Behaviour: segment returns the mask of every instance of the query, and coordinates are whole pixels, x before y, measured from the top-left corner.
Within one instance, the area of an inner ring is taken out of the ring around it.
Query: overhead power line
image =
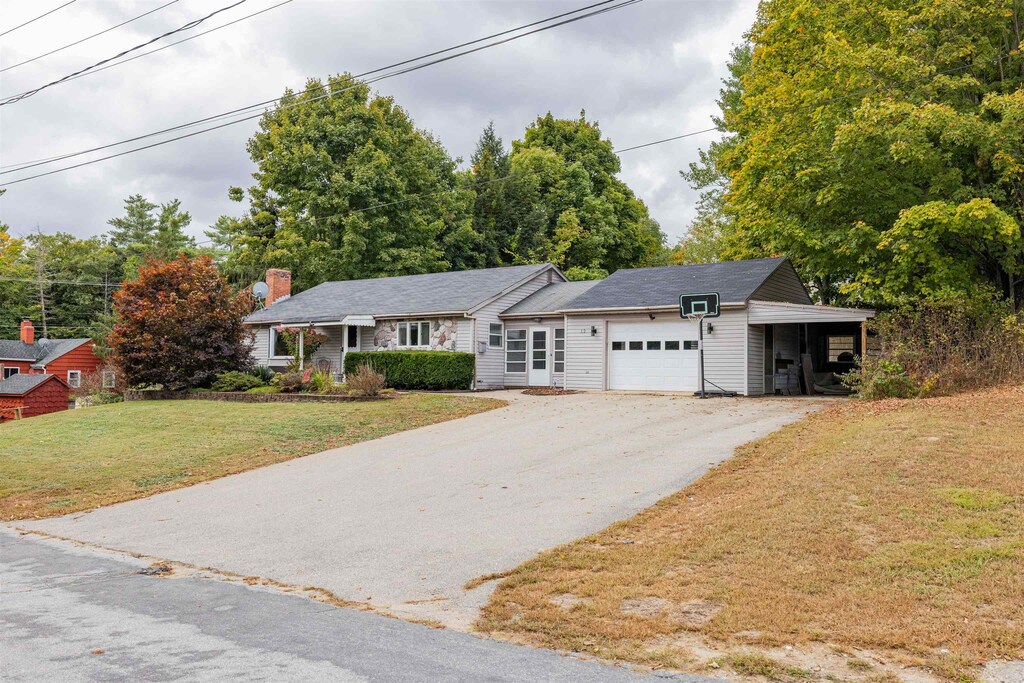
[[[1,102],[0,106],[7,105],[30,97],[47,88],[51,87],[108,63],[134,51],[138,50],[171,35],[197,27],[209,18],[245,3],[248,0],[239,0],[233,4],[223,7],[200,18],[189,22],[178,28],[160,35],[146,42],[132,47],[117,54],[71,74],[23,93],[11,97]]]
[[[144,13],[103,30],[68,44],[37,56],[9,66],[0,69],[0,74],[23,65],[31,63],[69,48],[80,44],[133,22],[178,2],[180,0],[171,0],[171,1],[157,7]]]
[[[196,34],[161,47],[112,63],[105,65],[66,79],[65,83],[100,73],[108,69],[114,68],[178,45],[241,22],[282,6],[288,4],[294,0],[285,0],[274,5]],[[25,93],[19,93],[16,97]]]
[[[321,95],[305,98],[283,108],[289,108],[306,104],[332,96],[340,92],[361,86],[365,83],[371,83],[414,71],[507,43],[534,34],[638,3],[643,0],[626,0],[617,4],[551,24],[457,53],[381,75],[339,90],[333,90],[329,84],[320,88],[327,88],[327,92]],[[10,181],[0,186],[7,186],[85,166],[167,144],[263,116],[263,112],[247,116],[189,133],[103,157]],[[596,5],[607,5],[607,1]],[[241,111],[253,108],[248,106]],[[223,115],[209,118],[216,119]]]
[[[47,12],[19,25],[0,33],[0,37],[1,37],[21,28],[41,19],[55,12],[76,2],[76,0],[71,0]]]
[[[256,110],[280,101],[283,97],[277,97],[168,128],[80,151],[1,167],[0,175],[16,172],[66,159],[131,143],[235,115]],[[352,76],[351,80],[361,79],[391,69],[406,65],[455,50],[530,28],[598,7],[610,4],[619,0],[602,0],[599,2],[476,39],[360,73]],[[317,86],[313,89],[331,89],[330,83]],[[351,88],[328,91],[333,94],[343,92]],[[359,87],[357,83],[351,87]],[[282,5],[292,0],[286,0]],[[200,33],[193,37],[204,35]],[[145,53],[137,58],[151,53]],[[313,90],[307,90],[305,95]]]

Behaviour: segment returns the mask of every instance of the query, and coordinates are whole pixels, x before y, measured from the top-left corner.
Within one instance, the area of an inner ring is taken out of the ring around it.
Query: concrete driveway
[[[298,459],[144,499],[55,519],[13,524],[108,547],[297,585],[324,587],[344,599],[369,603],[379,610],[405,617],[435,619],[453,628],[468,629],[495,582],[467,592],[463,584],[482,575],[509,570],[544,549],[590,534],[629,516],[695,480],[712,465],[729,457],[736,446],[764,435],[822,406],[808,399],[717,399],[701,401],[688,396],[589,394],[540,398],[504,391],[496,396],[511,400],[508,407]]]

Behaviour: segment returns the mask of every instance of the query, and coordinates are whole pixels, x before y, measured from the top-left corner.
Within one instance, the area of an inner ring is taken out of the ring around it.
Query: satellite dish
[[[254,297],[262,301],[266,299],[270,291],[269,285],[265,282],[260,281],[254,284],[252,288],[252,293]]]

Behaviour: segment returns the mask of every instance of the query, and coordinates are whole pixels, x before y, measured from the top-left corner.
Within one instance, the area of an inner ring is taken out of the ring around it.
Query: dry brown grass
[[[953,680],[972,675],[973,667],[988,659],[1024,657],[1024,386],[945,398],[839,405],[747,446],[738,455],[685,490],[595,536],[546,552],[517,569],[497,588],[477,627],[542,645],[642,663],[699,669],[704,665],[681,644],[698,638],[724,652],[816,643],[888,653],[889,658],[926,667],[935,676]],[[766,662],[726,656],[719,660],[736,671]],[[567,609],[551,598],[564,593],[582,598]],[[779,679],[801,678],[795,670],[772,674]],[[850,678],[864,680],[854,664]]]

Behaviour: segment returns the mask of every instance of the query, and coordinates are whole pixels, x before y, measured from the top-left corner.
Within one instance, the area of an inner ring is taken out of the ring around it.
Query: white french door
[[[550,386],[551,382],[550,353],[550,347],[549,328],[543,327],[529,327],[529,333],[528,356],[529,360],[528,371],[528,386]]]

